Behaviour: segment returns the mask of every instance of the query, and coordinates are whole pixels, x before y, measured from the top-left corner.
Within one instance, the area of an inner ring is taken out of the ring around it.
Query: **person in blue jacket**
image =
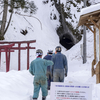
[[[42,59],[43,51],[41,49],[37,49],[39,50],[36,50],[37,58],[31,62],[29,69],[29,71],[33,76],[34,74],[34,83],[33,81],[34,87],[33,100],[37,100],[39,93],[41,87],[42,95],[42,100],[46,100],[46,97],[48,93],[47,86],[47,75],[46,77],[47,70],[47,66],[53,65],[53,62],[49,60]]]
[[[50,90],[50,87],[52,79],[51,72],[51,67],[53,66],[48,66],[47,68],[47,72],[46,76],[47,74],[47,79],[48,85],[47,89]],[[53,50],[48,50],[48,51],[47,55],[42,59],[51,60],[53,52]]]
[[[64,76],[67,77],[68,68],[67,59],[65,55],[61,53],[61,49],[62,50],[60,46],[57,46],[55,49],[57,53],[58,54],[53,55],[52,58],[53,63],[54,63],[52,67],[52,70],[53,82],[64,82]]]

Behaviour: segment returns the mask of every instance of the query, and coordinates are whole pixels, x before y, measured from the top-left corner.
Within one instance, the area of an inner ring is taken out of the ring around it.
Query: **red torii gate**
[[[6,54],[6,72],[10,71],[9,70],[10,60],[10,52],[14,52],[14,50],[10,50],[11,47],[14,46],[14,42],[13,44],[5,45],[0,45],[0,68],[1,66],[1,52],[5,52]]]
[[[0,44],[10,44],[8,45],[4,45],[5,50],[2,51],[6,52],[6,72],[10,71],[9,70],[9,66],[10,60],[9,61],[10,57],[7,57],[9,56],[10,56],[10,52],[14,52],[14,50],[18,50],[18,70],[20,70],[20,54],[21,50],[26,50],[27,48],[27,69],[29,69],[29,49],[35,49],[35,47],[31,47],[30,44],[31,43],[33,43],[37,41],[35,40],[32,40],[28,41],[11,41],[7,42],[9,41],[5,42],[7,41],[3,42],[5,41],[0,41]],[[28,45],[25,47],[21,47],[21,44],[25,43],[24,44],[26,43]],[[0,45],[0,57],[1,57],[1,53],[2,49]],[[7,53],[8,51],[6,49],[7,47],[9,51],[9,55],[7,56]],[[18,47],[14,47],[14,44],[18,44]],[[1,61],[1,60],[0,58],[0,63]],[[9,48],[9,46],[10,46],[10,47]]]

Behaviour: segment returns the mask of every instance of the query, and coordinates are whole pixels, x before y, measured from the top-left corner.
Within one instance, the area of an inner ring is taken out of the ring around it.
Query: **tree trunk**
[[[0,40],[3,40],[4,38],[4,32],[6,24],[7,18],[7,14],[8,6],[7,2],[8,4],[8,0],[4,0],[4,7],[3,14],[1,27],[0,34]]]
[[[12,18],[13,12],[13,6],[11,9],[12,12],[11,12],[9,20],[7,26],[4,31],[4,36],[10,24]]]

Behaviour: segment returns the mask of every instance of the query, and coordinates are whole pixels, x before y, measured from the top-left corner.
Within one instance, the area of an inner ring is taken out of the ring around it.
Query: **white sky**
[[[6,36],[5,34],[5,39],[10,41],[15,40],[30,40],[35,39],[38,41],[32,45],[36,47],[37,50],[39,48],[43,50],[44,54],[43,56],[45,56],[47,52],[48,48],[49,49],[55,50],[55,48],[57,45],[61,45],[59,43],[59,39],[56,33],[55,29],[58,24],[59,26],[59,19],[55,20],[57,21],[51,20],[50,19],[50,15],[49,17],[51,10],[53,13],[58,15],[58,13],[53,6],[50,9],[51,4],[50,3],[45,5],[41,3],[43,2],[41,1],[35,0],[35,4],[37,5],[38,9],[37,14],[33,16],[38,17],[42,24],[42,31],[40,25],[40,24],[36,19],[32,18],[25,17],[31,24],[31,25],[22,17],[24,16],[15,15],[14,13],[13,18],[11,24],[8,30]],[[5,71],[5,57],[3,53],[2,55],[2,61],[0,69],[0,100],[30,100],[30,96],[32,96],[33,92],[33,75],[32,77],[28,70],[26,70],[26,59],[27,59],[26,55],[26,51],[22,51],[24,52],[21,52],[21,71],[17,71],[17,54],[16,52],[11,55],[11,59],[10,66],[11,64],[10,70],[7,74]],[[62,53],[65,54],[68,60],[68,77],[65,78],[65,83],[68,84],[72,84],[70,83],[77,84],[91,84],[92,86],[92,100],[100,100],[100,84],[96,84],[96,76],[91,77],[91,65],[93,58],[93,33],[87,31],[87,63],[85,64],[82,63],[82,58],[81,56],[80,43],[81,45],[83,40],[82,40],[72,48],[70,50],[66,51],[64,47],[62,47]],[[35,50],[31,50],[30,57],[30,62],[34,59],[36,58]],[[25,37],[21,34],[20,33],[20,29],[26,29],[27,27],[28,33]],[[50,90],[49,93],[47,97],[47,100],[51,100],[50,97]],[[39,96],[38,100],[41,100],[41,90]]]

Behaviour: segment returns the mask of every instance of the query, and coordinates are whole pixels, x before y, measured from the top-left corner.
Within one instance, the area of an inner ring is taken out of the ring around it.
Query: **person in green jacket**
[[[39,95],[40,87],[42,91],[42,100],[46,100],[46,96],[48,95],[47,84],[47,75],[46,77],[47,70],[47,66],[53,65],[53,62],[49,60],[42,59],[43,51],[41,49],[37,49],[39,50],[36,50],[37,58],[31,62],[29,69],[29,71],[33,76],[34,74],[34,82],[33,83],[34,87],[33,100],[37,100],[37,99]]]

